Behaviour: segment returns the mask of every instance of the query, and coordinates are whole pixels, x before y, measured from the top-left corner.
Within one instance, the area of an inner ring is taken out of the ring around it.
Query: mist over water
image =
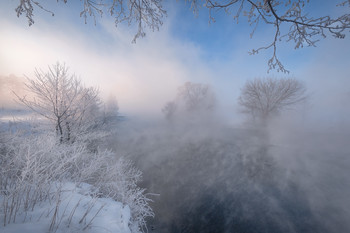
[[[107,138],[103,145],[110,148],[134,162],[143,173],[143,182],[140,186],[146,188],[150,198],[155,201],[151,204],[156,217],[148,219],[148,232],[166,233],[215,232],[261,233],[288,232],[350,232],[350,149],[350,121],[347,117],[350,111],[346,104],[349,94],[346,89],[337,88],[338,92],[315,93],[307,102],[270,118],[265,126],[261,126],[244,115],[232,115],[233,120],[228,116],[223,117],[218,108],[212,108],[208,111],[179,112],[175,119],[135,117],[126,117],[117,124],[115,134]],[[1,117],[2,121],[9,121],[4,116],[4,111]]]
[[[133,160],[144,173],[144,181],[142,186],[147,188],[148,192],[154,194],[152,206],[156,214],[155,219],[149,219],[149,232],[330,232],[350,232],[349,218],[350,196],[350,181],[349,174],[350,160],[349,129],[346,123],[342,129],[340,126],[315,124],[313,117],[304,117],[298,109],[278,116],[270,120],[267,126],[260,127],[247,120],[243,120],[241,124],[235,125],[229,124],[215,114],[209,115],[200,114],[190,119],[183,118],[179,121],[171,122],[164,120],[141,122],[132,118],[120,124],[117,135],[109,142],[112,147]]]
[[[34,68],[45,70],[57,61],[65,63],[89,86],[100,89],[101,109],[96,106],[89,114],[102,113],[95,120],[104,118],[102,126],[87,127],[89,132],[96,135],[96,143],[88,136],[83,139],[90,142],[91,162],[96,150],[112,149],[114,155],[130,160],[143,174],[143,182],[136,188],[146,188],[155,217],[146,219],[149,233],[342,233],[350,232],[350,52],[349,30],[330,30],[304,27],[295,31],[280,20],[275,21],[282,27],[274,27],[270,24],[249,25],[257,15],[241,14],[242,18],[236,23],[233,19],[239,4],[209,14],[205,5],[194,18],[191,5],[197,1],[139,1],[143,3],[163,2],[169,15],[162,20],[163,26],[153,32],[147,25],[157,22],[152,20],[139,26],[145,27],[146,38],[138,38],[136,45],[131,42],[139,25],[119,24],[115,31],[113,13],[87,19],[77,17],[88,1],[42,1],[43,10],[34,0],[5,2],[0,9],[0,45],[0,143],[7,144],[6,138],[19,131],[28,136],[56,130],[43,116],[39,117],[19,103],[17,96],[35,97],[25,90],[26,77],[35,78]],[[239,98],[246,82],[265,75],[282,80],[292,74],[306,89],[305,102],[285,108],[262,124],[241,113]],[[321,16],[341,17],[348,26],[350,1],[325,1],[306,4],[302,14],[295,5],[305,1],[294,0],[283,6],[271,0],[261,8],[267,18],[270,14],[274,23],[271,3],[276,3],[276,13],[281,14],[290,7],[292,14],[305,15],[300,20],[315,23],[329,21]],[[35,24],[30,27],[24,14],[19,18],[15,11],[16,7],[25,2],[33,2]],[[116,103],[110,116],[105,111],[108,104],[102,100],[111,94]],[[197,97],[192,112],[187,109],[191,99],[183,93],[197,93]],[[278,68],[279,60],[291,74],[272,69],[267,72],[269,64]],[[71,141],[70,126],[71,122],[66,121],[67,141]],[[109,172],[103,166],[96,170],[98,177]],[[131,198],[122,205],[134,204],[139,199]],[[182,84],[182,92],[176,96],[176,88]],[[315,39],[317,47],[305,46]],[[338,26],[342,24],[336,21],[325,26]],[[278,38],[272,45],[273,36],[276,29]],[[260,52],[250,57],[248,51]],[[105,5],[97,1],[96,9]],[[9,172],[3,165],[2,175]],[[337,38],[343,33],[347,36],[341,40]],[[13,182],[17,184],[17,174],[15,173]],[[286,38],[280,36],[289,32]]]

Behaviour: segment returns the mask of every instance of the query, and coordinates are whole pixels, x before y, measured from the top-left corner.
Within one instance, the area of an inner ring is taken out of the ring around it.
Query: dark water
[[[238,129],[224,127],[202,128],[192,128],[159,130],[154,128],[139,132],[127,139],[123,133],[119,131],[118,149],[128,155],[144,173],[144,181],[141,185],[147,188],[148,192],[160,195],[153,197],[152,207],[156,216],[152,219],[148,219],[148,232],[167,233],[216,232],[260,233],[329,232],[349,232],[348,213],[350,200],[348,168],[350,154],[343,135],[337,137],[328,134],[324,137],[313,133],[309,135],[294,135],[293,141],[288,131],[288,143],[284,144],[260,130]]]

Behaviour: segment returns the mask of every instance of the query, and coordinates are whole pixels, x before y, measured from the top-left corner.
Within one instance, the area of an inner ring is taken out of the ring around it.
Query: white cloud
[[[49,25],[44,23],[30,27],[9,22],[3,21],[0,30],[1,36],[0,40],[1,52],[0,69],[3,75],[14,74],[19,76],[23,75],[32,76],[35,67],[45,69],[56,61],[65,62],[71,70],[81,77],[87,85],[99,86],[103,95],[107,96],[112,93],[117,97],[122,112],[129,114],[160,114],[160,110],[163,104],[174,97],[177,87],[187,80],[204,82],[210,77],[210,72],[201,61],[199,56],[200,52],[194,45],[182,43],[171,38],[167,32],[166,28],[160,32],[151,33],[145,38],[138,40],[137,44],[131,44],[132,35],[127,28],[119,27],[117,31],[110,21],[102,20],[102,28],[89,29],[89,32],[75,30],[74,26],[70,27],[66,24],[58,25]],[[94,35],[90,37],[87,33],[99,33],[99,30],[103,30],[104,37],[107,33],[107,39]]]
[[[176,14],[170,14],[159,32],[149,32],[146,38],[139,39],[136,44],[131,44],[135,30],[119,24],[116,30],[112,20],[105,15],[96,27],[91,24],[83,26],[77,16],[77,22],[70,22],[62,17],[56,16],[49,20],[42,19],[36,15],[36,22],[32,27],[28,27],[26,23],[13,17],[7,21],[3,14],[0,23],[0,75],[14,74],[20,76],[24,74],[32,76],[35,67],[46,69],[48,65],[52,64],[58,61],[64,62],[90,86],[99,86],[103,96],[116,95],[122,112],[131,115],[140,114],[159,115],[161,107],[175,96],[177,87],[186,81],[206,83],[213,85],[219,100],[230,117],[235,113],[237,97],[246,79],[267,76],[267,61],[269,53],[250,56],[246,53],[249,49],[261,46],[269,36],[266,32],[256,34],[254,42],[246,43],[246,37],[239,33],[231,40],[227,38],[228,48],[234,44],[234,50],[227,49],[227,60],[214,58],[204,58],[208,48],[201,48],[199,44],[173,36],[172,27],[177,24]],[[292,69],[292,76],[306,81],[311,91],[319,86],[323,88],[334,86],[334,91],[345,86],[339,85],[347,73],[347,62],[349,47],[346,43],[331,40],[326,44],[319,44],[318,48],[299,50],[295,52],[287,51],[283,45],[281,50],[282,54],[281,59],[287,58],[286,67]],[[326,67],[331,61],[339,63],[337,68]],[[328,99],[324,89],[320,98]],[[337,77],[319,79],[318,77],[332,76],[336,74]],[[331,52],[335,53],[326,61],[322,62],[324,57],[330,57]],[[211,27],[221,27],[214,23]],[[318,55],[314,55],[314,51],[320,51]],[[273,71],[274,76],[282,76]],[[307,59],[303,58],[303,54],[307,54]],[[237,43],[242,44],[238,50]],[[317,62],[312,60],[319,56]],[[186,38],[186,34],[181,37]]]

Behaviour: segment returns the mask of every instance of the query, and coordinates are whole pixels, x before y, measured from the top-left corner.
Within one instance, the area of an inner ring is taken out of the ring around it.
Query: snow
[[[33,211],[21,212],[17,218],[15,223],[11,223],[3,227],[3,215],[1,210],[0,217],[1,221],[0,232],[5,233],[20,233],[24,232],[29,233],[51,232],[60,233],[68,232],[105,233],[131,233],[129,226],[130,216],[130,210],[128,206],[109,198],[99,198],[94,194],[92,186],[84,183],[79,185],[67,182],[63,184],[56,184],[55,190],[60,189],[63,191],[57,193],[55,200],[46,201],[36,205]],[[56,217],[53,216],[57,209]],[[2,201],[2,196],[0,196],[0,201]]]

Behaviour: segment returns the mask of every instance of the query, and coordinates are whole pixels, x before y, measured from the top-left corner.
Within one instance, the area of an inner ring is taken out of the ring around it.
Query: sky
[[[103,97],[113,96],[117,98],[121,113],[128,115],[161,116],[161,108],[167,102],[174,99],[178,86],[188,81],[208,84],[213,87],[223,114],[229,118],[237,115],[237,99],[241,88],[247,80],[262,77],[294,77],[306,84],[312,99],[312,105],[319,120],[333,119],[337,122],[344,121],[350,109],[345,106],[350,98],[350,83],[349,78],[350,52],[349,33],[344,40],[336,40],[330,36],[318,43],[316,48],[306,48],[294,50],[292,43],[280,42],[278,56],[290,73],[288,75],[268,70],[267,63],[272,51],[268,50],[253,56],[247,54],[249,50],[268,44],[273,36],[273,29],[262,25],[251,40],[249,36],[251,29],[243,16],[238,24],[228,15],[221,11],[214,13],[216,22],[209,23],[208,11],[203,8],[199,10],[198,15],[193,14],[189,3],[184,1],[164,1],[167,14],[159,31],[148,31],[146,37],[138,39],[135,45],[131,42],[135,33],[135,26],[119,25],[116,29],[112,18],[107,15],[97,19],[96,26],[91,18],[86,23],[79,15],[82,6],[80,1],[70,1],[66,4],[54,1],[44,3],[46,7],[54,12],[54,16],[35,7],[34,14],[35,24],[29,27],[25,17],[16,17],[15,9],[19,2],[7,0],[0,2],[0,75],[6,76],[10,75],[34,77],[34,68],[45,69],[58,61],[64,63],[89,86],[98,86]],[[335,6],[338,1],[323,1],[312,1],[306,8],[313,15],[338,15],[345,10]]]

